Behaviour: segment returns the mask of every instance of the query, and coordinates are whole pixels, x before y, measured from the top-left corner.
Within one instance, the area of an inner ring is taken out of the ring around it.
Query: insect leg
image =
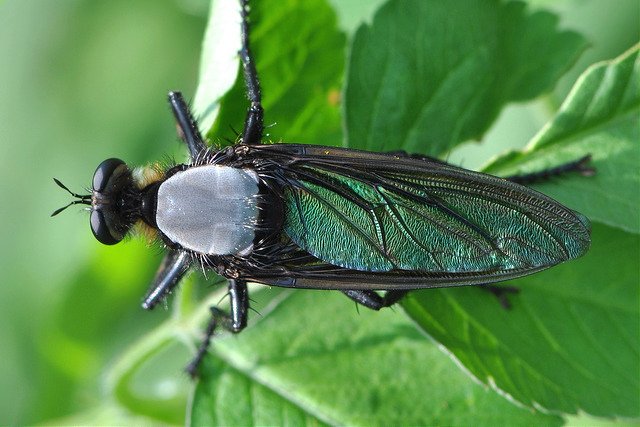
[[[528,174],[508,176],[506,179],[523,185],[527,185],[544,181],[554,177],[563,175],[572,172],[577,172],[584,176],[593,176],[597,170],[589,165],[591,158],[591,154],[574,161],[565,163],[555,167]]]
[[[501,286],[495,285],[487,284],[482,286],[479,288],[490,293],[496,297],[503,308],[507,310],[511,308],[511,303],[507,296],[510,294],[516,294],[520,292],[519,288],[514,286]]]
[[[409,291],[407,290],[392,290],[386,291],[382,297],[372,290],[346,290],[341,292],[354,301],[368,308],[376,311],[394,304],[404,297]]]
[[[591,155],[586,155],[580,159],[562,164],[558,166],[527,174],[507,176],[505,179],[524,185],[542,182],[551,178],[573,172],[577,172],[584,176],[593,176],[596,172],[595,168],[588,165],[591,160]],[[386,152],[389,154],[397,156],[447,164],[447,163],[436,158],[420,154],[411,154],[401,150]]]
[[[410,290],[389,290],[382,297],[372,290],[347,290],[342,292],[352,300],[370,309],[377,311],[385,307],[389,307],[396,303],[407,294]],[[487,284],[480,287],[481,290],[488,292],[495,296],[498,300],[501,306],[505,309],[511,309],[511,304],[508,298],[508,294],[518,294],[519,288],[511,286],[498,286]]]
[[[249,308],[249,298],[247,285],[247,281],[236,279],[229,279],[228,289],[230,300],[230,311],[228,315],[215,307],[212,308],[212,311],[217,311],[220,315],[222,321],[222,325],[225,329],[237,334],[246,327]]]
[[[245,120],[242,141],[244,144],[253,145],[261,144],[264,126],[263,119],[263,108],[261,102],[261,90],[258,75],[253,57],[250,48],[249,31],[250,33],[249,18],[249,0],[241,0],[241,32],[242,46],[239,53],[242,64],[247,93],[250,103]]]
[[[246,327],[249,307],[249,299],[247,285],[247,281],[230,279],[228,286],[230,301],[230,311],[227,313],[215,307],[210,308],[212,316],[205,332],[205,336],[197,350],[196,354],[185,370],[192,378],[197,376],[198,367],[206,354],[212,338],[218,325],[231,332],[238,333]]]
[[[182,92],[170,92],[168,95],[168,100],[175,118],[179,137],[187,144],[192,161],[195,161],[200,153],[206,151],[207,147],[198,129],[195,121],[181,93]]]
[[[187,252],[182,251],[171,250],[165,256],[162,261],[150,288],[142,303],[143,309],[153,309],[179,282],[188,270],[191,264],[191,258]]]

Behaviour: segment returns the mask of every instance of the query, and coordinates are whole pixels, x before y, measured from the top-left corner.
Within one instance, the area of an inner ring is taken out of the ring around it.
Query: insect
[[[194,376],[215,331],[219,326],[236,333],[246,327],[249,307],[248,282],[284,287],[337,290],[366,307],[377,310],[394,304],[412,289],[488,284],[527,275],[584,255],[590,244],[589,219],[544,195],[520,184],[574,171],[589,175],[588,157],[538,173],[504,179],[463,169],[429,157],[395,153],[375,153],[341,148],[292,144],[263,144],[263,113],[260,84],[249,44],[248,0],[241,0],[242,44],[240,55],[249,102],[243,130],[235,145],[216,150],[207,146],[180,92],[170,92],[168,98],[181,138],[188,148],[191,162],[160,171],[153,168],[132,169],[120,159],[110,158],[101,163],[94,173],[91,194],[82,195],[71,192],[59,180],[54,181],[77,199],[52,214],[56,215],[73,204],[89,205],[91,230],[98,241],[108,245],[119,243],[135,225],[152,231],[168,250],[141,306],[151,310],[171,292],[194,265],[212,270],[227,279],[231,307],[228,313],[214,307],[206,335],[187,371]]]

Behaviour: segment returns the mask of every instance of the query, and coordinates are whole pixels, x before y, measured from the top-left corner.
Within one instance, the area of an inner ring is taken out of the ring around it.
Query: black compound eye
[[[116,170],[121,166],[125,165],[125,162],[119,159],[115,158],[111,158],[102,162],[97,168],[94,174],[93,179],[93,190],[99,192],[104,192],[108,185]],[[92,222],[93,225],[93,219]]]
[[[122,240],[122,236],[118,237],[113,235],[102,211],[98,210],[92,210],[90,217],[90,222],[92,231],[96,239],[100,242],[106,245],[112,245],[117,243]]]

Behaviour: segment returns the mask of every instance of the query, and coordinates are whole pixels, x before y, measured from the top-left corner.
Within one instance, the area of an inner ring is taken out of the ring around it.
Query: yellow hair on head
[[[153,244],[158,237],[158,231],[141,220],[138,220],[133,226],[131,230],[132,235],[139,236],[146,240],[148,244]]]
[[[164,170],[159,163],[154,163],[143,167],[137,167],[133,170],[133,174],[134,181],[136,185],[139,189],[143,189],[149,185],[162,179],[164,175]]]

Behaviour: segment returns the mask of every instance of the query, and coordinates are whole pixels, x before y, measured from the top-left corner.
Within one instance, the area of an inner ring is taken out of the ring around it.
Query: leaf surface
[[[557,17],[545,11],[529,12],[522,2],[500,2],[493,0],[479,0],[453,3],[430,0],[394,0],[386,3],[376,14],[371,26],[362,25],[355,35],[350,51],[345,96],[345,115],[348,146],[374,151],[404,150],[408,152],[442,156],[459,143],[472,138],[480,139],[506,103],[531,99],[550,89],[558,78],[574,61],[586,43],[577,33],[557,30]]]
[[[640,258],[640,243],[638,236],[596,223],[593,229],[593,247],[586,256],[548,271],[507,283],[519,287],[520,293],[509,298],[513,306],[510,310],[501,309],[493,296],[474,288],[414,292],[401,303],[406,312],[431,336],[447,348],[461,364],[481,381],[529,406],[567,413],[582,411],[599,416],[637,418],[640,414],[640,348],[639,277],[637,265],[627,260]]]
[[[357,311],[353,304],[337,293],[272,289],[252,293],[254,307],[261,313],[241,335],[218,337],[214,345],[216,356],[210,357],[203,379],[197,385],[191,417],[191,425],[299,425],[303,424],[360,425],[559,425],[559,418],[534,413],[514,405],[472,381],[432,342],[428,340],[404,317],[390,310],[379,312],[364,310]]]
[[[545,193],[566,203],[596,221],[636,233],[640,233],[640,124],[640,45],[636,45],[618,58],[592,65],[579,79],[556,115],[534,138],[523,152],[511,152],[497,159],[484,170],[489,173],[513,174],[536,170],[591,154],[597,173],[595,177],[587,179],[578,176],[563,178],[561,184],[555,180],[536,187]]]

